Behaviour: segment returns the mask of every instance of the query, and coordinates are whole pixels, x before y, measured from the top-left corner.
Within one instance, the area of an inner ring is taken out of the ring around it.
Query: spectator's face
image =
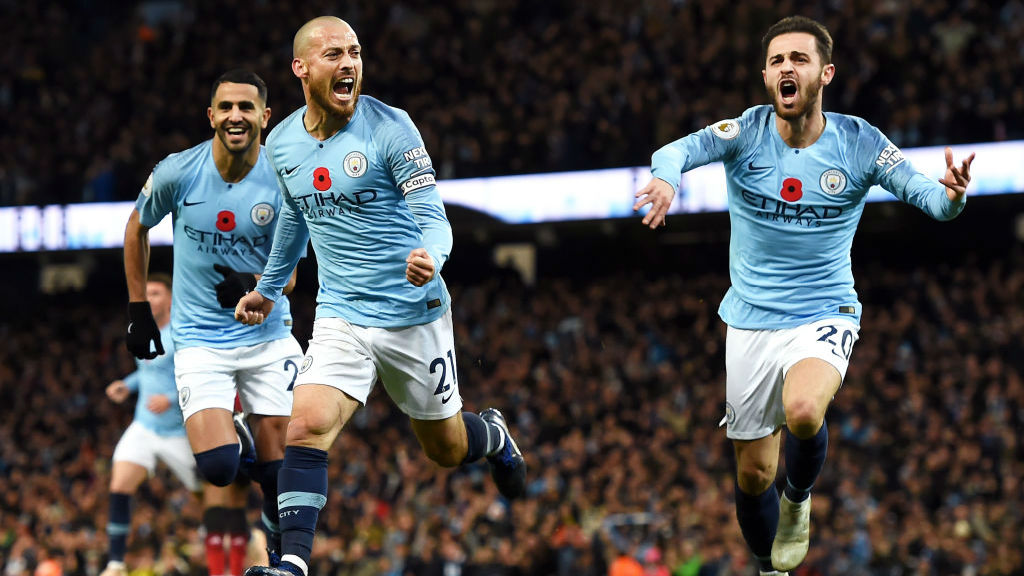
[[[261,131],[267,126],[271,111],[259,97],[257,86],[249,84],[225,82],[218,86],[212,103],[208,111],[211,126],[215,131],[218,139],[227,150],[234,154],[242,154],[260,142]]]
[[[795,32],[778,35],[769,43],[763,75],[767,92],[777,114],[784,119],[794,119],[805,115],[820,105],[821,88],[830,82],[834,74],[833,64],[823,65],[816,48],[816,39],[809,33]]]
[[[169,317],[171,305],[171,292],[166,285],[161,282],[147,282],[146,296],[150,304],[155,319],[158,325],[164,324]]]
[[[353,114],[361,89],[362,73],[361,47],[353,29],[345,23],[329,23],[322,26],[312,32],[304,54],[293,62],[293,72],[307,84],[310,103],[331,114],[348,117]]]

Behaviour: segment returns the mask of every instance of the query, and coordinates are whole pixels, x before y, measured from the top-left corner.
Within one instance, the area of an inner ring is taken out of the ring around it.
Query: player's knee
[[[775,471],[773,467],[765,465],[760,465],[756,463],[747,463],[739,466],[737,472],[737,481],[741,490],[745,493],[752,495],[757,495],[763,493],[774,481]]]
[[[234,480],[237,474],[239,466],[239,444],[235,443],[220,446],[213,449],[195,454],[197,468],[205,480],[216,486],[224,487],[230,485]]]
[[[301,444],[308,440],[329,434],[337,424],[337,418],[332,416],[334,412],[324,411],[294,414],[287,424],[286,441],[288,445]]]
[[[786,419],[786,425],[790,432],[800,438],[809,438],[813,436],[821,426],[823,419],[823,415],[819,407],[812,402],[807,400],[798,400],[791,403],[785,407]]]

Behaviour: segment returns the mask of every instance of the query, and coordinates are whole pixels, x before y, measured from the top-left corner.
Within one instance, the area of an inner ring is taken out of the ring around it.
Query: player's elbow
[[[125,243],[134,240],[143,239],[147,237],[148,235],[149,228],[141,224],[140,215],[137,209],[133,209],[125,228]]]

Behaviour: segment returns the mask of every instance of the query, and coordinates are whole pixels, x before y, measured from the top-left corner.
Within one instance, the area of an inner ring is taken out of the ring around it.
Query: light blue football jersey
[[[273,129],[267,140],[267,151],[285,190],[285,201],[269,261],[256,290],[276,301],[308,237],[316,254],[319,272],[317,318],[339,317],[359,326],[396,327],[424,324],[439,318],[450,306],[450,297],[440,273],[452,247],[452,233],[435,181],[435,174],[421,137],[407,114],[366,95],[360,97],[353,117],[343,129],[322,142],[310,135],[302,124],[306,108],[302,107]],[[406,257],[414,248],[425,248],[435,262],[435,277],[423,287],[416,287],[405,279]]]
[[[281,196],[277,179],[262,148],[256,164],[241,182],[225,183],[216,167],[212,153],[212,139],[189,149],[169,156],[155,167],[136,203],[142,226],[153,227],[169,212],[173,220],[173,255],[172,323],[175,345],[179,348],[198,346],[217,348],[234,348],[290,337],[292,321],[288,299],[283,297],[262,325],[246,326],[234,320],[233,309],[219,307],[214,286],[225,278],[212,267],[219,263],[241,272],[260,273],[266,263],[281,210]]]
[[[182,412],[179,405],[175,378],[173,358],[175,349],[173,344],[171,325],[167,324],[160,332],[165,353],[151,360],[136,359],[137,370],[123,379],[128,389],[138,394],[134,415],[134,421],[161,436],[184,436],[185,432]],[[160,414],[156,414],[145,408],[152,395],[165,395],[170,401],[170,407]]]
[[[777,132],[775,112],[769,104],[749,108],[738,118],[719,122],[660,148],[652,157],[652,174],[679,189],[681,173],[716,160],[725,163],[731,231],[729,264],[731,284],[719,308],[720,317],[730,326],[746,329],[775,329],[792,327],[827,318],[845,318],[859,325],[862,307],[857,297],[851,266],[851,246],[869,188],[877,184],[935,219],[948,220],[960,214],[966,201],[950,202],[942,185],[917,172],[903,154],[881,132],[861,118],[827,112],[825,131],[815,143],[804,149],[790,148]]]

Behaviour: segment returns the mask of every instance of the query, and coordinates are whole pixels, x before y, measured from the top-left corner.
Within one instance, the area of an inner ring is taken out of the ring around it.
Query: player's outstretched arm
[[[975,157],[974,152],[963,160],[960,167],[955,166],[953,162],[953,156],[951,147],[945,147],[945,158],[947,167],[944,178],[937,180],[946,187],[946,194],[950,201],[955,202],[961,201],[966,193],[967,187],[971,179],[970,172],[970,167]]]
[[[242,297],[238,302],[235,308],[234,318],[238,321],[249,326],[261,324],[271,312],[274,306],[275,302],[266,298],[257,291],[252,291]]]
[[[659,178],[652,178],[648,184],[634,194],[637,200],[633,207],[634,212],[639,210],[644,206],[650,203],[651,207],[642,220],[642,224],[653,229],[666,224],[666,215],[675,196],[675,190],[671,184]]]

